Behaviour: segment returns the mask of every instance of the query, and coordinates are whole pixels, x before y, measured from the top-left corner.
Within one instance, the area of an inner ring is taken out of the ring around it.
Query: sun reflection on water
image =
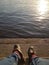
[[[38,14],[41,16],[39,18],[40,20],[43,19],[47,11],[47,1],[45,0],[39,0],[38,3]]]

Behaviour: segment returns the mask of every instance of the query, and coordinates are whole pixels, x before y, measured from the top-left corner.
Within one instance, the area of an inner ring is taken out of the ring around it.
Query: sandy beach
[[[27,57],[27,51],[30,45],[31,47],[33,45],[36,51],[36,54],[41,57],[47,57],[48,59],[49,55],[49,38],[41,39],[43,38],[2,38],[4,39],[0,39],[0,58],[8,56],[11,54],[13,47],[15,44],[19,44],[21,47],[21,49],[24,55],[24,57]]]

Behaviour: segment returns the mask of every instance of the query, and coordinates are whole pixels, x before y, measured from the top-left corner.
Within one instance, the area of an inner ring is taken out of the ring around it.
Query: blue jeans
[[[14,54],[6,58],[4,58],[4,59],[0,61],[0,65],[17,65],[18,63],[18,55]]]
[[[49,65],[49,59],[37,58],[32,58],[32,60],[30,64],[31,65]]]

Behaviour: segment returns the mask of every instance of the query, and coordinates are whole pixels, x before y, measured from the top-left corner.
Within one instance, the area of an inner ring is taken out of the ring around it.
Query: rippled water
[[[3,37],[49,37],[49,0],[0,0],[0,38]]]

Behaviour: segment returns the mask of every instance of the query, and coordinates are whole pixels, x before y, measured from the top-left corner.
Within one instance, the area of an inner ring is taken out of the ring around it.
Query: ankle
[[[36,58],[38,56],[36,54],[32,54],[32,58]]]
[[[21,58],[20,54],[17,50],[13,52],[15,53],[13,54],[16,54],[20,60]]]

